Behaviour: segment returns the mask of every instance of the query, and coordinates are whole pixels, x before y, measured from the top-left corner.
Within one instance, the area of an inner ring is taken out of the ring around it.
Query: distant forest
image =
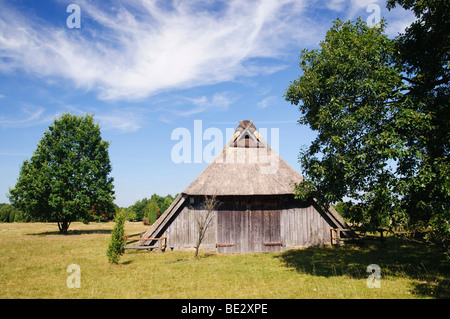
[[[150,199],[146,198],[137,201],[132,205],[127,208],[120,208],[125,210],[125,215],[127,220],[132,221],[142,221],[145,223],[153,224],[159,217],[171,204],[177,195],[173,196],[169,194],[164,197],[160,196],[156,194],[153,194]]]
[[[177,195],[173,196],[169,194],[163,197],[156,194],[153,194],[149,199],[145,198],[137,201],[132,205],[128,207],[120,207],[114,204],[115,210],[109,214],[103,212],[99,213],[93,210],[92,213],[92,217],[91,221],[101,222],[106,221],[113,220],[116,212],[121,209],[125,211],[126,219],[130,221],[142,221],[146,224],[153,224],[157,219],[171,204]],[[54,222],[51,220],[38,220],[32,219],[19,210],[13,207],[12,205],[4,203],[0,203],[0,222],[30,222],[34,221],[49,222]]]

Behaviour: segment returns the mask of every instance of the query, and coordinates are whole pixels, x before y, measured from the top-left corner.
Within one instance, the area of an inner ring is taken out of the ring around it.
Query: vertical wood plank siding
[[[218,210],[214,212],[213,223],[202,244],[202,248],[209,251],[216,251],[220,253],[232,253],[265,252],[279,251],[296,247],[304,247],[316,245],[325,245],[331,243],[330,228],[332,224],[328,217],[322,214],[313,201],[304,202],[299,200],[295,200],[292,195],[282,195],[280,196],[222,196],[218,198],[221,203]],[[200,211],[202,196],[194,196],[194,205],[187,205],[181,209],[178,215],[174,217],[167,229],[168,247],[178,249],[194,248],[197,238],[197,229],[194,210]]]
[[[280,224],[282,241],[286,249],[297,247],[305,247],[319,245],[326,245],[331,244],[330,221],[327,217],[321,214],[315,205],[308,203],[308,205],[304,207],[291,207],[288,209],[283,209],[281,212],[281,220]]]
[[[170,224],[166,231],[167,239],[167,246],[176,249],[186,249],[195,247],[198,236],[198,230],[195,215],[195,211],[201,213],[205,212],[200,210],[200,205],[198,204],[191,206],[185,206],[173,220]],[[217,217],[217,213],[216,210],[213,214],[213,222],[206,234],[201,246],[207,250],[211,251],[215,251],[216,239]]]

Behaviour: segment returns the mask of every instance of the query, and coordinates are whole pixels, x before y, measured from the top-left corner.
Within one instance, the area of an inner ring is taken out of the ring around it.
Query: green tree
[[[108,247],[107,254],[108,259],[111,263],[118,264],[120,257],[124,253],[125,249],[124,233],[125,215],[125,209],[120,209],[116,214],[115,219],[115,224],[111,236],[111,241]]]
[[[169,194],[165,197],[164,198],[163,202],[160,206],[160,215],[165,212],[170,205],[171,205],[174,199],[175,198],[171,195]]]
[[[77,116],[69,114],[64,114],[52,124],[44,134],[31,158],[23,162],[18,180],[14,188],[10,189],[9,196],[10,201],[25,214],[27,218],[44,221],[57,221],[60,232],[66,234],[71,222],[79,220],[85,222],[92,220],[92,210],[98,213],[103,212],[107,215],[114,211],[113,200],[113,178],[109,177],[111,166],[108,151],[109,143],[102,140],[99,125],[94,123],[93,115]]]
[[[355,203],[352,207],[353,219],[358,219],[371,229],[391,225],[412,225],[412,207],[417,208],[414,197],[419,194],[428,198],[426,187],[437,183],[442,190],[446,189],[437,205],[427,205],[428,211],[418,218],[426,223],[434,216],[439,218],[443,230],[448,223],[448,173],[447,150],[434,163],[426,160],[429,156],[428,141],[435,131],[434,115],[417,104],[416,98],[411,93],[411,85],[404,79],[409,67],[398,57],[399,41],[390,39],[384,34],[385,24],[383,20],[378,27],[370,27],[359,18],[355,23],[336,21],[321,43],[319,50],[303,50],[299,60],[303,74],[288,87],[285,98],[297,106],[302,114],[299,123],[308,125],[319,134],[309,147],[303,149],[299,157],[306,179],[295,189],[298,197],[314,196],[327,203],[337,203],[345,198]],[[435,174],[429,173],[435,169]]]
[[[131,207],[130,205],[130,209],[135,212],[136,218],[138,220],[142,220],[145,216],[145,212],[144,210],[149,201],[149,199],[145,198],[144,199],[136,201]]]
[[[408,178],[402,185],[404,195],[402,205],[409,213],[411,225],[428,227],[430,238],[436,241],[443,242],[448,241],[450,237],[450,165],[448,157],[450,146],[450,113],[448,109],[450,92],[449,86],[450,68],[450,2],[437,0],[388,0],[388,7],[391,11],[397,4],[408,10],[412,10],[416,17],[416,21],[406,28],[405,33],[397,37],[395,53],[399,63],[406,67],[402,80],[409,85],[405,93],[413,102],[418,112],[425,114],[430,118],[430,126],[410,136],[408,143],[420,146],[420,152],[404,158],[400,164],[402,172]]]
[[[135,221],[137,218],[137,216],[135,212],[132,208],[131,206],[127,208],[125,208],[125,215],[127,220],[131,221]]]
[[[149,218],[148,210],[149,206],[148,206],[151,202],[155,202],[159,209],[159,213],[157,212],[155,220],[170,206],[174,199],[173,195],[168,194],[167,196],[163,197],[156,194],[153,194],[150,199],[146,198],[137,201],[132,205],[127,208],[131,211],[134,211],[135,215],[135,219],[139,220],[143,220],[144,217]],[[152,221],[149,219],[150,223]]]
[[[148,202],[144,209],[144,216],[148,218],[148,222],[151,224],[152,224],[157,220],[160,210],[160,209],[156,201],[154,200],[150,200],[152,201]]]
[[[401,78],[402,69],[393,64],[394,42],[382,33],[386,25],[382,22],[379,28],[371,28],[359,18],[356,23],[336,21],[320,44],[321,50],[302,50],[300,65],[304,74],[289,86],[286,95],[287,100],[298,106],[303,115],[299,123],[308,125],[319,134],[309,148],[303,149],[300,158],[306,180],[298,186],[296,192],[299,197],[313,196],[329,203],[337,202],[347,197],[357,202],[373,214],[369,225],[376,229],[382,225],[378,222],[391,213],[394,200],[393,187],[395,176],[389,161],[399,155],[403,148],[403,142],[394,128],[404,122],[398,122],[399,117],[409,119],[412,115],[408,107],[411,103],[403,99],[402,93],[403,85]],[[402,103],[393,103],[402,99]]]
[[[14,222],[16,211],[13,206],[9,205],[5,204],[7,205],[3,205],[0,209],[0,222]]]
[[[26,219],[21,211],[17,209],[13,206],[9,204],[0,204],[0,222],[26,222],[30,221],[30,219]]]

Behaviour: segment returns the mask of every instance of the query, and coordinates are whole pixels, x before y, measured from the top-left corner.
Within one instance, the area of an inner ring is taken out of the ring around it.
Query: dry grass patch
[[[365,247],[351,246],[336,248],[311,248],[280,253],[228,255],[201,253],[199,262],[193,259],[194,252],[167,252],[127,251],[117,265],[109,264],[106,255],[114,223],[72,223],[68,235],[59,235],[56,223],[24,223],[0,224],[0,298],[436,298],[449,298],[449,262],[442,253],[422,247],[414,246],[393,239],[384,247],[377,245],[369,245]],[[369,289],[366,284],[366,267],[372,263],[380,264],[382,271],[381,289]],[[78,264],[81,270],[81,289],[69,289],[65,283],[69,274],[66,270],[69,264]],[[127,234],[145,231],[149,228],[141,223],[127,223],[124,228]]]

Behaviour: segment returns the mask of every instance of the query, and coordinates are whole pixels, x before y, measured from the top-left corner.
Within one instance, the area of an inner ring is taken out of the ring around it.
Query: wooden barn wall
[[[206,211],[200,210],[200,204],[199,203],[192,205],[185,205],[175,217],[172,220],[169,226],[166,230],[167,240],[167,244],[171,249],[173,246],[174,250],[191,248],[195,247],[198,235],[198,229],[196,221],[196,214],[203,213]],[[212,214],[213,221],[211,226],[207,232],[200,249],[211,251],[215,251],[216,237],[216,228],[217,212],[213,211]]]
[[[217,239],[219,246],[216,250],[221,253],[273,252],[282,250],[280,232],[280,218],[279,199],[276,197],[260,196],[236,196],[234,197],[222,198],[223,202],[218,212],[217,231]]]
[[[331,237],[330,228],[332,224],[328,218],[320,213],[312,201],[306,202],[294,200],[292,196],[231,196],[227,197],[219,197],[221,204],[218,211],[213,212],[213,222],[202,244],[201,249],[223,253],[269,252],[274,251],[279,251],[296,247],[303,247],[319,245],[326,245],[331,243]],[[168,247],[176,249],[185,249],[195,247],[198,234],[194,210],[200,211],[202,197],[196,196],[194,205],[187,204],[173,217],[166,230]],[[282,242],[282,246],[275,245]]]
[[[281,235],[282,241],[286,248],[287,249],[295,247],[304,247],[320,245],[326,245],[331,244],[331,234],[330,230],[331,224],[330,220],[319,212],[316,206],[311,203],[307,203],[304,205],[292,205],[289,208],[281,210],[281,224]]]

